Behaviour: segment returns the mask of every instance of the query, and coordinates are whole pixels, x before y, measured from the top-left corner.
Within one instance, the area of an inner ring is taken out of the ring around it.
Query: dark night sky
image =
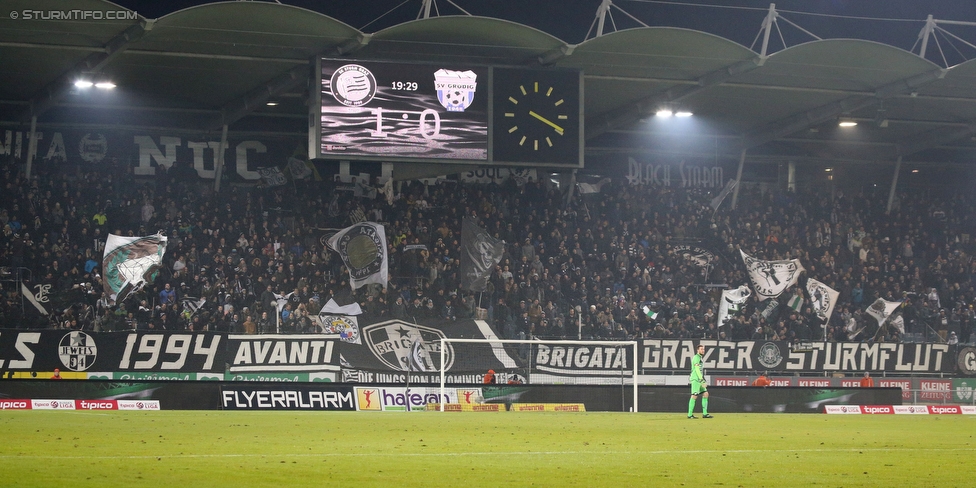
[[[928,14],[932,14],[936,19],[976,22],[976,0],[778,0],[775,4],[782,17],[823,38],[854,38],[878,41],[908,50],[916,41]],[[771,2],[763,0],[692,0],[670,1],[644,0],[617,0],[614,4],[650,26],[682,27],[711,33],[751,47]],[[495,17],[524,24],[549,33],[569,43],[583,42],[594,20],[601,0],[453,0],[472,15]],[[335,18],[365,32],[372,32],[417,18],[422,4],[421,0],[281,0],[282,3],[309,9]],[[131,9],[148,18],[157,18],[181,9],[207,3],[203,0],[117,0],[118,5]],[[793,45],[811,40],[809,36],[781,20],[779,24],[787,43]],[[976,27],[947,26],[948,31],[976,45]],[[618,28],[632,28],[640,25],[615,8],[610,10]],[[435,4],[442,14],[459,15],[460,11],[445,0],[436,0]],[[952,41],[967,58],[976,57],[976,50],[957,41]],[[944,37],[940,40],[946,53],[955,51]],[[775,30],[771,47],[773,51],[781,49]],[[865,17],[885,20],[852,19],[844,17]],[[609,19],[605,31],[613,31]]]

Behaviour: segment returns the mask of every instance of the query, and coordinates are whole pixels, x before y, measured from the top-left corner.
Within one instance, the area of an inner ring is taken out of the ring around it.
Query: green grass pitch
[[[688,420],[683,413],[458,413],[416,412],[352,413],[176,411],[150,412],[1,412],[0,417],[0,484],[5,487],[210,486],[382,486],[386,487],[437,486],[733,486],[755,487],[764,486],[973,486],[976,416],[834,416],[811,414],[716,414],[714,419]]]

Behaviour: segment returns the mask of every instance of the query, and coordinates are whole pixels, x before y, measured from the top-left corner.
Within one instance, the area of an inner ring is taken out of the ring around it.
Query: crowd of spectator
[[[487,318],[505,338],[629,339],[634,337],[860,341],[931,340],[969,342],[974,321],[974,199],[970,195],[921,190],[899,192],[889,213],[886,191],[811,187],[790,191],[743,183],[733,210],[730,196],[716,212],[708,205],[719,189],[674,188],[609,181],[595,195],[570,191],[545,178],[483,185],[450,180],[398,182],[391,204],[383,193],[336,181],[295,181],[279,187],[239,183],[215,193],[212,182],[175,170],[139,180],[124,164],[101,171],[37,174],[28,181],[13,163],[2,166],[0,265],[5,266],[0,322],[4,328],[64,328],[108,331],[134,329],[301,333],[319,331],[316,315],[331,298],[340,304],[359,302],[366,322],[390,317],[410,320]],[[750,283],[738,253],[740,249],[761,260],[799,259],[806,271],[784,297],[800,294],[811,277],[841,292],[834,313],[826,325],[810,310],[808,298],[798,311],[784,305],[764,316],[765,305],[752,300],[721,327],[716,316],[722,288]],[[170,237],[162,268],[155,281],[117,305],[109,306],[102,293],[101,260],[106,235],[150,235],[158,231]],[[387,288],[371,285],[352,291],[340,257],[324,245],[325,236],[360,219],[383,223],[387,233],[390,279]],[[503,259],[492,272],[484,293],[459,289],[461,220],[474,216],[482,228],[506,243]],[[883,326],[863,311],[877,298],[905,302],[896,313],[904,317],[905,329]],[[49,315],[40,315],[13,283],[17,274]]]

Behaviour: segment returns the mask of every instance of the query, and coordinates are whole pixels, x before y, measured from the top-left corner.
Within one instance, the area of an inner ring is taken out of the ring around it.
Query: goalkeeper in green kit
[[[703,414],[702,418],[714,418],[708,412],[708,393],[703,371],[702,362],[705,351],[704,345],[699,344],[697,348],[697,353],[692,360],[692,365],[690,377],[691,391],[691,395],[688,408],[688,419],[696,419],[693,413],[698,396],[702,394],[702,410]]]

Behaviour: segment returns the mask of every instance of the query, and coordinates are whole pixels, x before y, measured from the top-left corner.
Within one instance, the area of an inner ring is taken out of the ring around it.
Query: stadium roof
[[[0,59],[4,60],[0,88],[0,129],[25,128],[36,114],[39,127],[120,128],[217,135],[225,122],[233,133],[306,136],[310,63],[318,56],[532,66],[579,67],[585,74],[586,160],[595,161],[633,153],[665,158],[702,157],[738,158],[744,148],[750,161],[790,161],[832,164],[904,161],[919,163],[970,163],[976,153],[976,59],[945,68],[903,49],[871,41],[849,39],[813,40],[766,55],[709,33],[672,27],[642,27],[612,32],[573,45],[537,29],[510,21],[478,16],[443,16],[405,22],[369,34],[312,10],[268,2],[229,2],[200,5],[149,20],[104,0],[8,0],[0,17]],[[82,74],[105,77],[119,86],[110,97],[78,94],[71,83]],[[664,106],[694,112],[695,134],[685,133],[652,117]],[[24,11],[37,18],[51,11],[123,12],[118,20],[96,20],[73,17],[66,20],[24,19]],[[841,117],[860,122],[854,131],[842,131],[836,126]]]

